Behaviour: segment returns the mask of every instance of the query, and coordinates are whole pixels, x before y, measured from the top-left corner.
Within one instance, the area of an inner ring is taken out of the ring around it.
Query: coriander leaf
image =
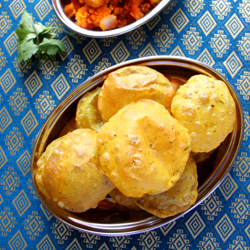
[[[50,39],[44,38],[44,39],[39,45],[39,50],[40,50],[45,53],[46,53],[50,56],[52,56],[59,52],[63,52],[62,53],[66,52],[66,49],[64,45],[60,40],[54,39]]]
[[[50,39],[55,38],[57,37],[57,34],[53,33],[52,34],[49,30],[48,32],[46,31],[44,32],[39,34],[39,38],[41,42],[44,38]]]
[[[64,45],[61,41],[56,39],[57,34],[52,32],[52,30],[59,30],[63,31],[68,34],[75,36],[61,28],[56,27],[44,26],[42,23],[34,21],[31,15],[24,11],[21,18],[20,25],[16,30],[16,33],[18,37],[17,45],[17,49],[18,53],[17,61],[19,64],[22,60],[26,61],[34,55],[37,55],[39,61],[38,65],[40,65],[40,56],[45,59],[48,55],[51,59],[55,59],[58,52],[65,53],[66,49]]]
[[[23,40],[22,42],[18,44],[17,48],[18,52],[17,62],[19,63],[23,60],[25,61],[29,59],[39,51],[38,46],[31,40]]]
[[[45,27],[42,23],[38,22],[40,23],[34,23],[34,26],[37,33],[38,34],[43,33],[48,31],[46,30],[48,30],[46,26]]]
[[[30,33],[26,35],[26,40],[36,39],[36,37],[37,37],[35,33]]]
[[[26,38],[27,34],[31,33],[29,32],[24,31],[20,26],[20,28],[16,28],[15,32],[16,32],[17,37],[18,35],[18,39],[22,41],[23,40]]]
[[[25,11],[22,16],[20,23],[20,27],[15,30],[16,33],[18,37],[20,43],[22,40],[26,39],[27,35],[32,34],[36,34],[35,30],[32,23],[32,17]]]
[[[22,27],[22,30],[26,32],[27,33],[31,32],[35,32],[32,22],[32,17],[26,12],[28,11],[24,11],[22,15],[20,23],[20,27]]]

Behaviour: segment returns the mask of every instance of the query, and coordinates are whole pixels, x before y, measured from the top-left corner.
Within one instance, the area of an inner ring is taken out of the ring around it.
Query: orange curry
[[[82,27],[86,29],[97,30],[108,30],[122,27],[127,25],[141,18],[151,11],[161,0],[69,0],[72,1],[64,6],[64,11],[68,18],[74,18],[78,26]]]

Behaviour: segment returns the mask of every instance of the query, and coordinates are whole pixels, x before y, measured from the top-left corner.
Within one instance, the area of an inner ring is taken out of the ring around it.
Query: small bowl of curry
[[[147,22],[165,8],[172,0],[52,0],[52,6],[56,14],[63,24],[73,31],[81,35],[89,37],[101,38],[121,35],[131,31],[146,23]]]

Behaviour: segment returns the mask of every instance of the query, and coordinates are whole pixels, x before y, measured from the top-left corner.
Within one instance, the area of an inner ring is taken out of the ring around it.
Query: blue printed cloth
[[[79,42],[65,33],[58,31],[59,38],[67,48],[66,54],[58,55],[54,61],[47,59],[42,61],[41,70],[37,70],[37,59],[17,64],[17,37],[15,30],[19,24],[22,12],[26,9],[38,21],[46,25],[65,28],[54,13],[49,0],[1,0],[0,6],[0,142],[0,250],[47,249],[96,249],[100,250],[123,249],[139,250],[185,249],[242,249],[246,250],[250,248],[250,112],[249,104],[250,86],[250,0],[173,0],[170,5],[146,24],[127,34],[115,37],[99,39],[80,37]],[[55,218],[42,206],[33,188],[30,172],[30,161],[33,143],[40,128],[57,103],[79,84],[94,74],[123,61],[151,55],[177,55],[195,59],[212,67],[224,76],[235,88],[242,104],[244,113],[244,136],[241,149],[231,170],[222,183],[204,202],[181,219],[152,231],[131,236],[117,237],[104,237],[76,231]]]

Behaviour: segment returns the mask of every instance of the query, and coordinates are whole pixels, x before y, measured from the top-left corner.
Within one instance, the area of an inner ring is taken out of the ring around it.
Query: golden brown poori
[[[215,150],[215,149],[209,152],[202,152],[194,153],[196,152],[191,152],[192,154],[192,156],[196,163],[200,163],[206,161],[211,155]]]
[[[108,195],[117,203],[133,210],[143,210],[162,218],[170,217],[188,210],[196,201],[198,194],[198,180],[196,163],[205,162],[226,137],[233,130],[236,116],[235,103],[225,83],[204,75],[194,75],[187,81],[181,78],[168,76],[168,78],[159,72],[147,66],[127,66],[119,69],[109,74],[101,87],[97,87],[83,95],[78,102],[76,113],[61,132],[60,137],[49,144],[37,163],[38,170],[35,178],[39,189],[43,195],[62,208],[74,212],[83,212],[96,207]]]
[[[145,195],[140,198],[133,198],[134,202],[142,209],[150,213],[162,218],[170,217],[185,211],[189,209],[195,202],[197,198],[198,194],[197,188],[198,186],[197,167],[195,162],[191,156],[188,160],[184,171],[177,183],[170,189],[162,193],[154,195]]]
[[[61,131],[59,135],[59,137],[60,137],[68,133],[69,132],[71,132],[77,129],[78,128],[76,124],[75,117],[76,116],[72,116],[66,123],[62,130]]]
[[[171,83],[164,75],[157,71],[153,69],[146,66],[127,66],[119,69],[109,74],[102,87],[99,95],[98,102],[98,109],[103,121],[106,122],[123,107],[128,104],[132,102],[137,101],[141,99],[150,99],[158,102],[164,106],[165,108],[170,109],[171,101],[175,93],[175,91]]]
[[[125,207],[126,207],[133,210],[141,210],[140,207],[137,206],[133,199],[134,198],[128,197],[127,197],[120,192],[117,188],[116,188],[112,190],[109,194],[110,197],[117,203],[124,206]]]
[[[184,84],[186,81],[185,79],[179,77],[175,77],[167,76],[168,79],[171,83],[174,89],[175,93],[176,93],[180,86]]]
[[[163,105],[151,100],[139,100],[141,101],[130,103],[121,109],[106,123],[102,127],[97,135],[97,141],[98,151],[100,158],[100,165],[103,171],[118,189],[127,197],[140,197],[145,194],[154,194],[163,192],[171,188],[178,180],[184,169],[190,153],[190,136],[187,130],[173,118]]]
[[[203,75],[196,75],[191,77],[188,81],[177,90],[177,92],[172,101],[171,108],[171,112],[174,118],[178,120],[180,124],[187,128],[191,136],[191,150],[194,152],[209,152],[218,147],[228,134],[233,130],[236,118],[236,109],[233,97],[231,95],[226,85],[223,81],[214,79],[214,78]]]
[[[47,148],[40,158],[37,163],[38,170],[36,176],[36,182],[40,190],[46,198],[51,200],[60,207],[72,212],[83,212],[91,208],[95,208],[98,204],[99,201],[103,200],[114,187],[112,183],[106,176],[99,172],[99,160],[96,145],[96,132],[89,129],[77,129],[52,142]]]
[[[99,131],[99,130],[103,124],[103,122],[97,108],[98,96],[100,91],[100,87],[98,87],[86,93],[82,96],[78,102],[77,107],[75,121],[76,119],[76,126],[79,128],[89,128],[95,130],[95,131]]]

